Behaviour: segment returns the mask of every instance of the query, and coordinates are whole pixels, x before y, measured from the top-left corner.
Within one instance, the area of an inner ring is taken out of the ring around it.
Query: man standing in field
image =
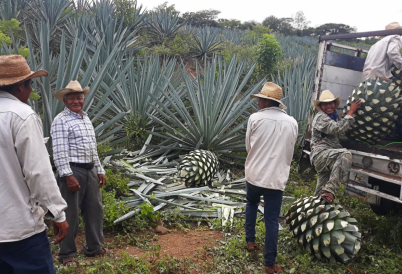
[[[65,108],[61,113],[56,116],[51,127],[51,133],[53,145],[53,158],[58,171],[58,182],[61,193],[63,197],[67,202],[68,206],[66,213],[67,220],[70,224],[69,233],[66,238],[60,245],[59,259],[65,265],[70,265],[75,264],[74,259],[77,255],[77,249],[75,243],[75,239],[78,233],[79,225],[79,210],[81,210],[85,225],[86,243],[83,248],[84,254],[89,257],[106,254],[106,250],[102,247],[103,243],[103,214],[100,187],[101,189],[105,184],[105,172],[101,165],[97,152],[97,146],[94,129],[88,115],[82,110],[85,102],[85,97],[89,92],[89,86],[83,89],[78,81],[71,81],[66,88],[59,91],[55,94],[56,99],[65,103]]]
[[[42,126],[40,118],[27,103],[32,90],[32,78],[47,76],[49,72],[42,70],[32,72],[23,57],[19,55],[5,55],[0,57],[0,191],[0,274],[7,274],[17,273],[22,274],[40,274],[55,273],[52,256],[44,222],[44,216],[52,219],[56,234],[60,233],[55,242],[61,242],[66,235],[68,227],[64,211],[67,205],[61,196],[55,180],[47,150],[44,144]]]
[[[266,231],[265,238],[265,273],[276,273],[283,272],[283,268],[275,263],[277,253],[278,231],[278,222],[282,200],[282,196],[289,176],[290,168],[298,133],[298,126],[296,120],[287,114],[283,109],[279,108],[280,103],[286,110],[286,106],[280,101],[282,94],[282,89],[274,83],[267,82],[264,86],[259,94],[250,95],[253,98],[258,98],[258,104],[260,111],[251,115],[248,122],[246,137],[246,147],[248,154],[245,166],[246,183],[247,191],[246,222],[246,232],[247,250],[252,251],[256,250],[258,247],[255,236],[255,230],[258,206],[260,202],[260,197],[264,196],[264,215]]]
[[[379,76],[382,79],[388,79],[392,78],[391,69],[393,65],[398,69],[402,69],[402,57],[400,52],[402,45],[401,35],[390,35],[383,38],[372,46],[369,51],[365,62],[362,77],[363,75],[363,81],[369,78],[374,79]],[[385,30],[402,29],[398,22],[394,22],[389,24],[385,28]]]

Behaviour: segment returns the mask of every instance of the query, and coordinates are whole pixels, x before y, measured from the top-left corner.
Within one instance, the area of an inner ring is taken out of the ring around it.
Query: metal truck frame
[[[402,145],[394,144],[390,141],[384,140],[378,145],[373,146],[368,144],[349,140],[344,137],[341,142],[342,146],[348,149],[353,154],[353,162],[349,177],[345,185],[345,195],[353,196],[367,202],[377,214],[384,214],[402,207]],[[362,82],[362,72],[365,60],[364,55],[368,51],[334,42],[339,39],[349,39],[374,36],[384,36],[396,34],[402,35],[402,29],[397,30],[377,31],[369,32],[319,36],[319,46],[313,93],[312,95],[311,108],[308,123],[302,144],[302,154],[299,163],[299,172],[302,172],[310,166],[310,149],[311,127],[314,116],[313,110],[314,106],[313,101],[318,99],[322,91],[328,89],[336,96],[341,96],[341,104],[337,110],[340,115],[347,99],[357,85]]]

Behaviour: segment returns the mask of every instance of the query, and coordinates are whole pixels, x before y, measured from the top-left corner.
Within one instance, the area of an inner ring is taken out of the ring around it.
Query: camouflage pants
[[[321,152],[315,157],[313,163],[316,170],[318,174],[318,179],[316,188],[314,196],[320,195],[321,190],[325,190],[334,194],[334,196],[339,189],[342,182],[343,183],[347,180],[349,172],[351,168],[352,164],[352,154],[346,149],[329,149]]]

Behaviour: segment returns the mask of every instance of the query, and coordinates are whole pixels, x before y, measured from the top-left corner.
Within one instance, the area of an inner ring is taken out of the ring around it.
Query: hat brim
[[[84,93],[85,97],[90,91],[90,89],[91,88],[87,87],[82,90],[83,91],[79,90],[70,89],[68,88],[62,89],[56,92],[54,95],[55,98],[60,101],[63,101],[63,97],[67,94],[72,93],[80,93],[80,92]]]
[[[24,81],[35,78],[49,75],[47,71],[45,70],[40,70],[36,71],[32,71],[29,74],[17,77],[1,79],[0,77],[0,87],[3,86],[7,86],[11,85]]]
[[[282,105],[283,109],[287,109],[286,105],[281,101],[277,99],[263,95],[264,94],[253,94],[249,96],[252,98],[260,98],[272,100],[278,102]]]
[[[320,111],[322,110],[320,106],[319,105],[320,103],[325,102],[330,102],[335,101],[336,105],[335,109],[336,108],[338,108],[341,102],[341,98],[339,95],[337,98],[333,99],[328,99],[320,101],[318,100],[314,100],[314,105],[316,109]]]

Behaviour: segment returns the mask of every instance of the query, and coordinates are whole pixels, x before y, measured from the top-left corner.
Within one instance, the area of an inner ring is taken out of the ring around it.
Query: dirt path
[[[151,229],[139,232],[129,233],[105,233],[104,245],[110,252],[109,256],[117,259],[122,257],[124,253],[148,262],[151,266],[159,260],[168,257],[180,260],[187,259],[194,265],[211,262],[214,261],[212,257],[207,255],[207,248],[213,248],[223,237],[222,231],[211,230],[205,227],[202,228],[185,229],[181,230],[177,228],[169,229],[165,235],[158,235]],[[91,262],[102,259],[98,257],[92,258],[86,258],[83,254],[82,247],[85,242],[85,234],[81,231],[76,239],[76,243],[78,251],[78,255],[77,259],[79,266],[75,269],[75,273],[85,273],[85,268],[91,264]],[[57,259],[57,251],[55,249],[54,256],[55,262]],[[189,273],[193,273],[191,270]]]

